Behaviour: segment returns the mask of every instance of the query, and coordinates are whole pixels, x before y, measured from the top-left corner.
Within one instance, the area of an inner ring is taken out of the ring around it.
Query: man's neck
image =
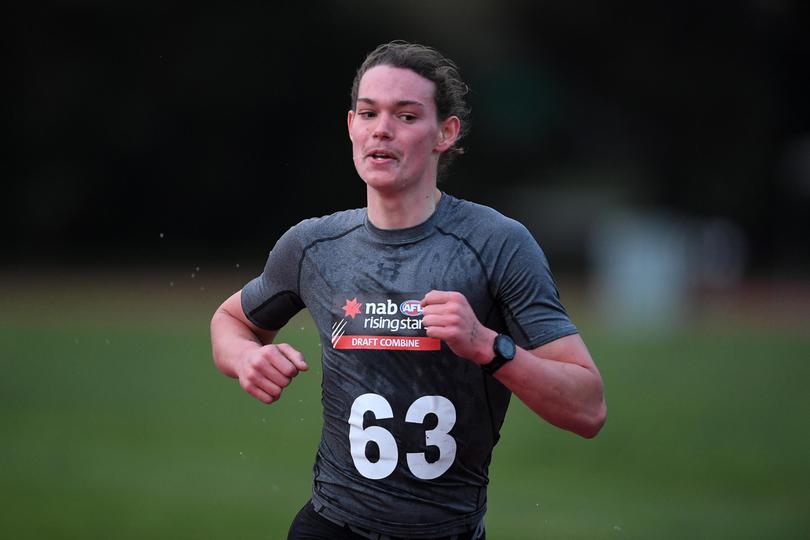
[[[437,208],[441,193],[434,185],[427,190],[388,194],[382,193],[369,187],[367,188],[368,210],[368,218],[375,227],[386,230],[403,229],[415,226],[427,221]]]

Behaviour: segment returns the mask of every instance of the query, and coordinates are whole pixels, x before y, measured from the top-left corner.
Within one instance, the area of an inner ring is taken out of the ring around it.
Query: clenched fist
[[[279,399],[283,390],[299,372],[308,370],[308,366],[301,353],[287,343],[265,345],[259,348],[249,349],[242,357],[236,369],[239,382],[242,388],[251,395],[264,403],[269,404]]]
[[[470,360],[478,364],[488,363],[494,357],[493,350],[493,343],[497,333],[480,323],[464,295],[454,291],[438,291],[434,290],[427,293],[421,302],[423,309],[423,316],[422,323],[427,332],[427,336],[442,339],[457,356]]]

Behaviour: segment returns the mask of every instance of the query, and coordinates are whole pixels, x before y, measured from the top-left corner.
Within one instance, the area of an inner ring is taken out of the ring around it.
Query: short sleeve
[[[503,317],[512,336],[520,346],[530,350],[565,336],[577,333],[577,329],[570,319],[560,300],[558,291],[546,257],[539,245],[524,226],[512,220],[504,244],[496,273],[498,279],[496,293]]]
[[[242,307],[246,317],[258,327],[270,330],[277,330],[284,326],[293,316],[305,307],[299,292],[299,278],[303,249],[301,223],[286,232],[278,241],[269,254],[263,272],[243,287],[241,297]]]

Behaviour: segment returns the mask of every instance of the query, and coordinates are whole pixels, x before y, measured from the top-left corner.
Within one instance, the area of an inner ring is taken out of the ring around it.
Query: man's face
[[[359,84],[355,110],[349,112],[348,120],[349,134],[353,148],[353,160],[358,173],[368,186],[383,192],[393,193],[413,187],[434,185],[440,152],[448,148],[446,122],[438,122],[434,97],[435,84],[410,70],[380,64],[368,70],[363,76]]]

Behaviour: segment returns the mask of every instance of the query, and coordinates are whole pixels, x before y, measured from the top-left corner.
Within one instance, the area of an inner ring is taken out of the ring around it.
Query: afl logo
[[[401,303],[400,308],[401,313],[407,316],[412,317],[418,316],[423,314],[423,310],[419,301],[417,300],[408,300]]]

